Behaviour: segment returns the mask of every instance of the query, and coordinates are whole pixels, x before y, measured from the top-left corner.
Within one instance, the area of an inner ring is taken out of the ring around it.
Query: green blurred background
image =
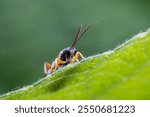
[[[80,41],[76,47],[84,56],[88,56],[106,51],[112,49],[118,45],[141,31],[145,31],[146,29],[150,27],[150,0],[125,0],[127,1],[107,0],[0,0],[0,94],[13,90],[17,89],[24,86],[29,85],[43,77],[43,64],[45,61],[52,62],[60,51],[62,49],[68,47],[72,43],[79,25],[82,24],[85,26],[95,21],[99,22],[90,30],[83,37]]]

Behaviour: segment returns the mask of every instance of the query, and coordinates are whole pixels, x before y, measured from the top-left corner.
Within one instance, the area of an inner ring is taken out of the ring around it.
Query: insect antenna
[[[82,26],[81,24],[78,30],[77,34],[71,47],[69,48],[72,49],[74,48],[76,44],[79,40],[87,31],[87,30],[91,28],[95,23],[91,23],[93,24],[88,25],[85,30],[81,33]]]
[[[70,48],[71,49],[73,49],[76,43],[77,39],[78,39],[82,29],[82,24],[81,24],[78,30],[75,38],[73,43]]]

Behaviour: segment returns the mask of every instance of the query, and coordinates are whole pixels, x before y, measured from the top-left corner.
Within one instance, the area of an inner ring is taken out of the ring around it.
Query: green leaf
[[[40,80],[34,84],[0,96],[0,99],[150,99],[150,90],[149,92],[150,84],[150,31],[146,31],[148,32],[141,33],[131,39],[118,47],[111,51],[105,52],[105,53],[89,57],[79,63],[71,64],[64,67],[60,69],[54,73]]]

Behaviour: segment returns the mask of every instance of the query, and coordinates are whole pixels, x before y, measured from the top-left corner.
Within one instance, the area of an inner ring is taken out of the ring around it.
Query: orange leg
[[[47,75],[49,75],[52,71],[53,73],[53,70],[51,66],[48,62],[45,62],[44,65],[44,74]]]
[[[71,63],[74,63],[76,60],[78,62],[79,61],[78,58],[81,57],[81,59],[84,59],[83,55],[79,52],[77,52],[71,61]]]
[[[46,76],[50,74],[55,71],[61,67],[60,65],[66,63],[66,62],[61,60],[58,58],[56,58],[54,62],[53,62],[51,66],[48,62],[45,62],[44,65],[44,73]]]
[[[54,65],[54,71],[55,71],[62,66],[59,66],[63,64],[67,62],[60,60],[62,59],[56,58],[52,65],[53,67]]]

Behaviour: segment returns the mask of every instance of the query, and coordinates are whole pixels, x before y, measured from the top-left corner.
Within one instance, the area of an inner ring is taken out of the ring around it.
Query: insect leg
[[[62,59],[56,58],[54,62],[55,66],[54,71],[60,68],[61,66],[62,65],[67,62],[60,60]]]
[[[51,73],[53,70],[51,66],[48,62],[44,62],[44,73],[46,76],[50,74],[51,74]]]
[[[81,59],[84,59],[83,55],[79,52],[77,52],[73,58],[71,62],[72,63],[76,61],[78,62],[79,60],[78,59],[80,55]]]
[[[56,60],[59,64],[63,64],[67,62],[60,60],[62,59],[56,58]]]
[[[83,57],[83,55],[79,52],[75,53],[77,54],[79,58],[80,55],[81,59],[85,59],[85,57]]]

